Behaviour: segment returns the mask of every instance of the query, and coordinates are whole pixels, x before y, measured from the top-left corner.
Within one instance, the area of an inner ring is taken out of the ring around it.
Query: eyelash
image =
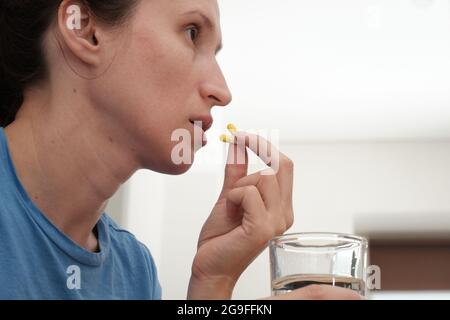
[[[189,37],[191,41],[195,43],[198,39],[200,35],[202,30],[200,26],[199,25],[194,23],[195,24],[191,24],[186,30],[187,33],[188,31],[188,37]],[[190,33],[191,30],[195,29],[196,29],[197,32],[195,36],[195,39],[192,39],[192,35]]]

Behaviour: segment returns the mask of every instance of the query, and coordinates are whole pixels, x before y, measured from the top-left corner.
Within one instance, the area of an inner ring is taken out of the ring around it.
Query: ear
[[[71,52],[73,56],[85,63],[92,66],[97,66],[100,61],[99,52],[100,44],[98,39],[97,30],[94,18],[88,7],[86,5],[83,0],[63,0],[60,5],[58,12],[58,28],[66,48]]]

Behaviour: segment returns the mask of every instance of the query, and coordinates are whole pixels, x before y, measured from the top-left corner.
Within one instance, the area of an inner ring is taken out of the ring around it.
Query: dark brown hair
[[[46,77],[46,66],[43,54],[42,45],[43,38],[48,28],[56,17],[61,0],[0,0],[0,127],[5,127],[14,121],[16,115],[23,102],[23,93],[27,87]],[[82,0],[96,18],[110,25],[117,25],[122,23],[132,12],[137,0]]]

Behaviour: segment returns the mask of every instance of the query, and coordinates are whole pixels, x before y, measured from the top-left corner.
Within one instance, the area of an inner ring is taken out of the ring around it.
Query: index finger
[[[229,191],[233,189],[236,182],[247,175],[248,165],[248,158],[247,149],[242,146],[231,144],[228,151],[227,163],[225,169],[224,183],[219,199],[225,198]]]
[[[276,173],[280,188],[282,199],[289,202],[292,198],[293,180],[293,162],[285,155],[281,152],[270,142],[258,135],[257,135],[240,131],[235,133],[234,132],[235,142],[239,145],[244,145],[251,150],[267,165],[272,168],[275,173]]]

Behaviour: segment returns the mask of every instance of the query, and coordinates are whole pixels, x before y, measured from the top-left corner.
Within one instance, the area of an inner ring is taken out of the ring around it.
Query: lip
[[[191,119],[190,118],[190,122],[194,125],[195,125],[195,122],[201,122],[203,131],[206,132],[212,127],[214,121],[211,115],[204,115],[202,116],[198,116]]]

